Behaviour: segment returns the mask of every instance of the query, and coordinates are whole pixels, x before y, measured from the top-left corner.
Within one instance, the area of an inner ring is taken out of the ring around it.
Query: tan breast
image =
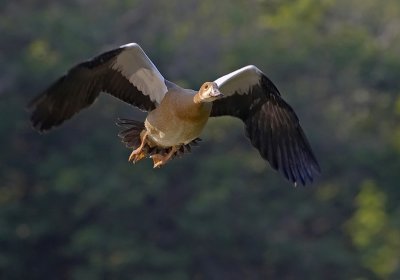
[[[152,141],[159,146],[168,147],[181,144],[187,144],[199,136],[208,120],[211,110],[211,103],[194,103],[193,98],[196,92],[192,90],[188,90],[180,88],[175,88],[167,93],[159,106],[154,110],[149,113],[145,122],[146,128],[150,132],[149,136]]]

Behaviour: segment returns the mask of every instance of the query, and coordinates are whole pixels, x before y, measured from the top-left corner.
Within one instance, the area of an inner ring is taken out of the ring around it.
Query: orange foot
[[[155,154],[150,157],[153,159],[153,168],[158,168],[162,166],[162,165],[166,163],[165,158],[166,157],[159,154]]]
[[[147,153],[142,150],[137,154],[135,154],[132,158],[132,154],[131,153],[130,160],[131,161],[132,159],[132,163],[136,163],[146,157]]]
[[[134,163],[143,158],[144,156],[145,158],[145,152],[142,150],[146,142],[145,141],[148,135],[148,134],[147,130],[141,137],[141,144],[137,149],[133,150],[130,156],[129,157],[128,161],[132,161]]]
[[[176,147],[174,146],[168,154],[164,156],[160,154],[155,154],[150,157],[153,159],[153,168],[158,168],[165,164],[166,164],[167,160],[168,162],[172,156],[176,151]]]

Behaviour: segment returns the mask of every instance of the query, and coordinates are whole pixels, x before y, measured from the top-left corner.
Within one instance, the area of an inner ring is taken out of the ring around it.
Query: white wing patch
[[[143,94],[148,95],[152,101],[156,101],[159,104],[168,90],[164,82],[164,79],[161,80],[159,75],[153,71],[145,68],[141,68],[131,75],[127,77],[131,83],[135,85],[139,90],[143,92]]]
[[[159,104],[160,104],[165,95],[168,90],[165,84],[165,79],[140,47],[139,45],[132,43],[120,47],[125,49],[119,54],[112,65],[112,68],[120,72],[136,87],[145,95],[149,96],[151,100]]]
[[[248,65],[221,77],[214,81],[219,87],[221,92],[226,96],[231,96],[236,92],[239,94],[249,94],[250,88],[255,85],[259,84],[262,73],[256,66],[252,65]]]

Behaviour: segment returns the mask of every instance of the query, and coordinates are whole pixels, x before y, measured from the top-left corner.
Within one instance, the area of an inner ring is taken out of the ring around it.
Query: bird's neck
[[[199,93],[196,93],[193,97],[193,102],[196,104],[200,104],[204,103],[202,101]]]
[[[184,97],[179,99],[179,102],[176,107],[178,108],[176,114],[181,117],[189,120],[189,119],[193,120],[198,119],[208,118],[211,111],[211,108],[212,104],[208,102],[202,102],[197,93],[193,96],[188,95],[184,95]]]

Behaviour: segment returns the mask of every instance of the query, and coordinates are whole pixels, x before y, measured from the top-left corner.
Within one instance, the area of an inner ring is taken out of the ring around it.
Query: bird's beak
[[[214,88],[213,88],[210,94],[211,97],[216,97],[220,98],[218,97],[223,97],[224,95],[218,90],[220,89]]]

